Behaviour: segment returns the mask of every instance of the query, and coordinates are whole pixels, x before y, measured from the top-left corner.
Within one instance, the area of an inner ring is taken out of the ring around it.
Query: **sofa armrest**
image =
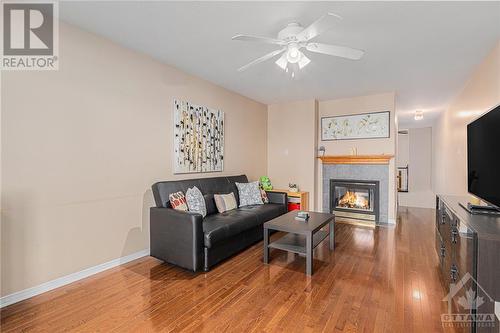
[[[151,256],[167,262],[193,271],[197,271],[202,267],[203,261],[203,226],[202,228],[203,216],[197,213],[186,212],[169,208],[164,208],[152,207],[150,210],[150,250]]]
[[[269,203],[282,204],[286,206],[287,206],[288,202],[287,193],[280,192],[276,192],[266,191],[267,196],[269,200]]]

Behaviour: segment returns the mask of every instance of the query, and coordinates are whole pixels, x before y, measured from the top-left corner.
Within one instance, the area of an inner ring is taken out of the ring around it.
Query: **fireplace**
[[[330,179],[330,212],[334,213],[337,217],[364,222],[374,223],[379,221],[379,181],[354,180],[336,179]]]

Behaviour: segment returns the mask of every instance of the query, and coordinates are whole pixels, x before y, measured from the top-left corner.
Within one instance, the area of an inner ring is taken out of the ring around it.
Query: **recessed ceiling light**
[[[423,111],[418,110],[414,112],[416,113],[415,114],[414,119],[417,120],[422,120],[423,118]]]

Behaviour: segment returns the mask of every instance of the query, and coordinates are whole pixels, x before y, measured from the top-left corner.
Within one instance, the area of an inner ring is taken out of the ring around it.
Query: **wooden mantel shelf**
[[[395,155],[342,155],[340,156],[324,156],[318,157],[322,162],[324,164],[389,164],[389,162]]]

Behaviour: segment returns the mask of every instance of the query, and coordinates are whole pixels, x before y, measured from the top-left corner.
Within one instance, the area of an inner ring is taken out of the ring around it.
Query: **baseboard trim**
[[[392,218],[388,218],[388,220],[387,224],[394,224],[395,226],[396,222],[396,219]]]
[[[129,262],[149,255],[150,251],[149,248],[141,251],[100,264],[53,280],[41,284],[30,288],[7,295],[0,298],[0,308],[4,307],[35,296],[80,280],[93,275]]]

